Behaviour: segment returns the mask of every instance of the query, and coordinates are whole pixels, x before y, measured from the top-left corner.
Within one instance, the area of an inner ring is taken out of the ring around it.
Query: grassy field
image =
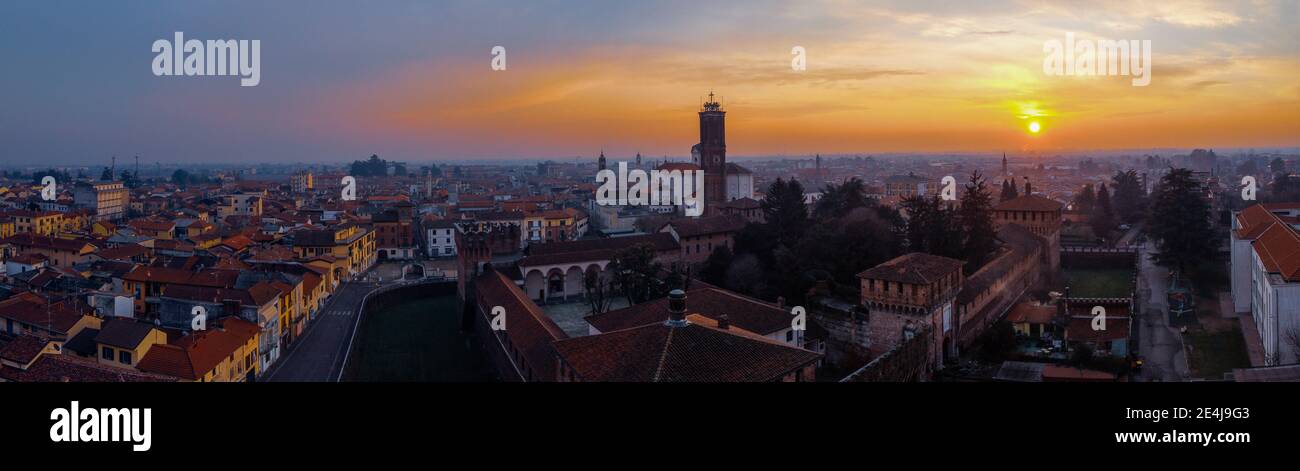
[[[1243,336],[1238,326],[1214,332],[1201,328],[1190,328],[1184,335],[1184,339],[1188,346],[1188,360],[1194,376],[1209,379],[1221,379],[1223,374],[1229,372],[1234,368],[1249,367],[1250,363]]]
[[[1070,297],[1130,297],[1132,292],[1132,271],[1127,269],[1064,269],[1066,282],[1070,289]]]
[[[423,382],[496,381],[496,376],[473,332],[461,332],[455,295],[413,300],[384,309],[368,312],[363,319],[345,377],[349,381],[412,381]]]

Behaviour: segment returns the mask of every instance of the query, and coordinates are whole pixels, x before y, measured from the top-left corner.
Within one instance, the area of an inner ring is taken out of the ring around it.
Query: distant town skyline
[[[539,2],[524,6],[482,2],[388,2],[372,5],[241,2],[183,6],[157,2],[110,5],[88,2],[0,5],[0,54],[11,73],[0,77],[6,97],[0,111],[0,152],[6,165],[100,165],[115,153],[120,164],[138,154],[149,164],[344,162],[374,154],[393,160],[562,160],[598,154],[684,157],[697,139],[695,113],[704,94],[718,92],[729,113],[729,156],[992,152],[1062,154],[1093,150],[1169,148],[1260,149],[1300,146],[1300,35],[1294,27],[1300,12],[1295,2],[1182,2],[1176,5],[1122,2],[1006,1],[961,5],[932,2],[756,2],[708,4],[669,1],[634,5],[599,2]],[[151,44],[178,31],[197,39],[261,40],[261,84],[242,88],[234,78],[153,76]],[[1043,74],[1043,43],[1072,33],[1080,39],[1150,40],[1154,47],[1151,85],[1131,87],[1129,77],[1062,77]],[[490,50],[499,44],[507,49],[508,70],[492,71]],[[807,71],[791,70],[793,46],[807,49]]]

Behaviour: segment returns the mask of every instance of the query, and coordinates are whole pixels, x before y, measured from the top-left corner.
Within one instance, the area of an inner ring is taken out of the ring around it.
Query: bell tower
[[[726,168],[725,114],[720,104],[714,98],[714,94],[710,92],[708,101],[703,104],[699,113],[700,125],[700,160],[699,164],[704,173],[704,203],[706,215],[713,215],[726,200],[725,172]]]

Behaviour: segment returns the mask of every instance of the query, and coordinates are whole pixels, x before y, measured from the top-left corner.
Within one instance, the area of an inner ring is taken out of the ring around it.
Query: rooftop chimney
[[[725,314],[721,314],[717,319],[717,328],[723,330],[729,330],[729,317]]]
[[[784,309],[785,307],[785,300],[784,296],[778,296],[776,301],[778,309]]]
[[[686,316],[686,293],[680,289],[674,289],[669,294],[669,318],[665,325],[672,327],[683,327],[687,325]]]

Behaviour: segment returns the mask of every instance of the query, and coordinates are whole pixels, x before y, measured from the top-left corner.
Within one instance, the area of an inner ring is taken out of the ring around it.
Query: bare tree
[[[1300,363],[1300,328],[1293,327],[1285,333],[1285,341],[1290,345],[1292,352],[1293,362]],[[1273,364],[1277,364],[1276,360]]]
[[[586,294],[586,299],[591,309],[591,315],[602,314],[609,311],[613,298],[613,290],[609,282],[601,280],[598,272],[594,271],[587,271],[584,275],[584,290]]]

